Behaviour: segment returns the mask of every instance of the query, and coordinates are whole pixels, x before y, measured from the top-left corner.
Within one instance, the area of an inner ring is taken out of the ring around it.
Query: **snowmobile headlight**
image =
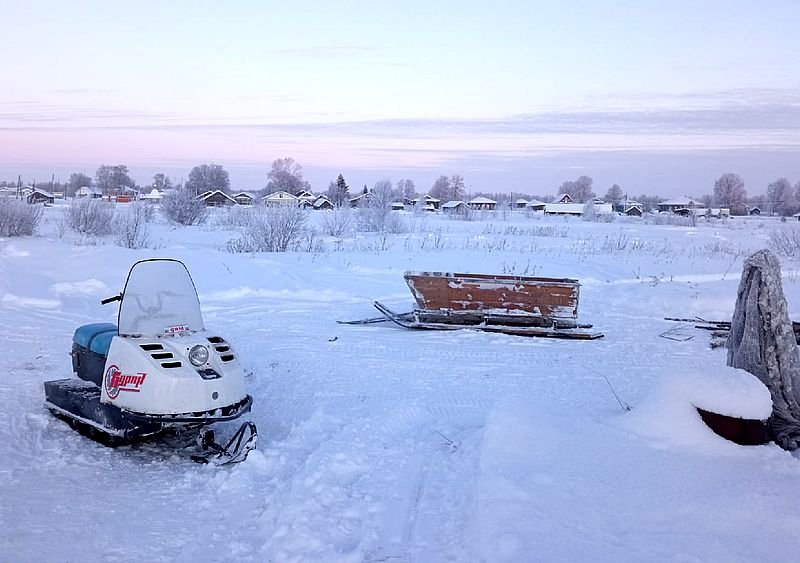
[[[200,366],[204,364],[208,361],[209,355],[209,351],[205,346],[201,345],[196,345],[191,348],[189,352],[188,357],[191,363],[195,366]]]

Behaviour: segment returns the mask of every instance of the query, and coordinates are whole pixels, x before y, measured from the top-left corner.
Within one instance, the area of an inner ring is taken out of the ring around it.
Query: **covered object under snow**
[[[769,250],[760,250],[745,261],[729,336],[727,342],[729,366],[744,369],[759,378],[769,389],[773,403],[773,413],[768,425],[771,436],[782,447],[793,450],[800,447],[800,406],[798,398],[800,379],[800,358],[782,287],[779,261]]]

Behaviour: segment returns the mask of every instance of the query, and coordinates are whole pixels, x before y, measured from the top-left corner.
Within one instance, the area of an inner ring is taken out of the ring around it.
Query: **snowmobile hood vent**
[[[208,341],[214,345],[213,348],[219,354],[221,362],[229,362],[235,359],[235,358],[228,343],[222,338],[218,336],[212,336],[208,337]]]
[[[163,350],[163,346],[161,344],[155,343],[149,343],[147,344],[141,344],[140,346],[143,350],[148,351]]]

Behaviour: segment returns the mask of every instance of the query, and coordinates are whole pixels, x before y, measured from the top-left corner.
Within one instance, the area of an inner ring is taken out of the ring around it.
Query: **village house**
[[[533,211],[544,211],[546,205],[544,202],[534,199],[528,201],[526,205],[526,209]]]
[[[243,192],[245,191],[234,194],[233,197],[236,202],[240,205],[247,206],[252,205],[255,200],[255,195],[249,192]]]
[[[261,197],[264,204],[270,206],[299,206],[299,199],[295,196],[285,191],[278,191]]]
[[[237,203],[236,200],[221,190],[215,190],[213,191],[207,192],[197,197],[210,207],[221,207],[233,205]]]
[[[152,188],[150,192],[141,196],[140,199],[147,203],[154,204],[160,203],[164,196],[164,193],[157,188]]]
[[[409,204],[416,207],[419,203],[424,208],[429,205],[433,207],[434,211],[439,209],[441,202],[441,200],[433,197],[428,194],[421,197],[413,199],[408,201]]]
[[[321,195],[316,198],[311,207],[315,210],[330,210],[334,209],[334,205],[325,195]]]
[[[556,215],[567,215],[582,216],[587,210],[587,203],[556,203],[547,203],[544,210],[545,214]],[[613,205],[604,203],[598,205],[592,201],[591,205],[594,213],[599,215],[602,214],[609,214],[613,213]]]
[[[495,200],[480,196],[479,196],[472,199],[467,203],[470,208],[477,210],[494,210],[497,204]]]
[[[682,215],[688,215],[695,209],[704,207],[703,203],[687,196],[683,196],[681,197],[665,201],[658,204],[659,211],[664,212],[670,212]]]
[[[458,200],[452,200],[447,202],[442,205],[442,212],[450,214],[462,214],[466,213],[467,207],[466,203],[462,201]]]
[[[26,202],[30,204],[37,204],[41,203],[48,204],[53,204],[55,199],[54,195],[50,192],[39,188],[34,188],[26,197]]]
[[[98,199],[103,197],[102,190],[94,187],[86,186],[82,186],[76,190],[75,194],[75,198],[85,198]]]

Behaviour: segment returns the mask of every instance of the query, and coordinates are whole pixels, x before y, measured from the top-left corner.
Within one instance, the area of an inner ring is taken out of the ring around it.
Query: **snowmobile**
[[[254,423],[244,422],[225,445],[217,444],[212,430],[204,428],[213,423],[232,420],[250,411],[253,398],[246,393],[244,372],[230,343],[205,329],[195,286],[183,262],[169,258],[137,261],[131,268],[121,294],[100,301],[105,304],[119,301],[118,324],[96,323],[80,326],[74,333],[71,355],[73,371],[78,377],[44,382],[45,404],[50,411],[85,436],[112,447],[144,441],[168,433],[195,433],[201,453],[192,457],[195,461],[221,464],[242,461],[256,445],[257,431]]]

